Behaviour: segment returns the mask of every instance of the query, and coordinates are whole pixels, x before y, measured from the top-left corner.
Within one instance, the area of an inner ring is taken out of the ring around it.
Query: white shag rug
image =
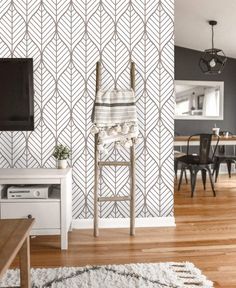
[[[158,288],[213,288],[213,283],[206,278],[192,263],[187,262],[180,263],[170,262],[168,263],[136,264],[97,266],[75,267],[68,267],[35,269],[31,269],[31,276],[32,288],[60,288],[64,287],[75,288]],[[19,269],[9,269],[0,281],[0,287],[19,287]]]

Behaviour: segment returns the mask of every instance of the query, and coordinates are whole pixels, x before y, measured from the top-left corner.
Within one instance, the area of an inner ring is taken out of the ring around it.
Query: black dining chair
[[[226,163],[227,165],[227,167],[229,178],[231,178],[231,170],[232,164],[236,164],[236,155],[235,155],[231,153],[227,153],[225,145],[219,145],[217,155],[215,155],[215,162],[214,166],[213,175],[215,174],[215,182],[217,182],[218,177],[221,163]],[[228,134],[228,137],[232,137],[233,135],[233,133],[229,131],[221,131],[220,134],[220,136],[224,136]]]
[[[186,169],[190,171],[191,185],[191,197],[193,197],[195,189],[196,184],[196,180],[198,172],[201,171],[204,191],[206,187],[206,177],[207,173],[208,173],[214,197],[217,193],[215,192],[214,185],[211,172],[211,165],[214,164],[214,159],[215,153],[217,149],[219,141],[219,137],[211,134],[194,134],[189,137],[187,143],[187,154],[179,158],[178,161],[182,164],[180,177],[179,182],[178,189],[179,191],[182,183],[183,174]],[[190,144],[194,137],[195,138],[199,139],[199,148],[198,153],[190,154]],[[214,145],[213,149],[211,149],[212,144],[212,140],[213,136],[216,142]]]

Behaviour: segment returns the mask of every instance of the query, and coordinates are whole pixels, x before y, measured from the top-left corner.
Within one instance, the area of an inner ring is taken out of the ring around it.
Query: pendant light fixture
[[[212,32],[212,48],[210,49],[206,49],[203,53],[199,61],[199,66],[203,73],[208,74],[220,74],[222,71],[227,60],[227,58],[224,53],[221,49],[214,48],[214,26],[217,25],[217,21],[212,20],[208,22],[211,26]]]

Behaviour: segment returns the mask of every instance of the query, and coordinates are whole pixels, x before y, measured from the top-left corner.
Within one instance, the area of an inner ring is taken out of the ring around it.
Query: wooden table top
[[[227,137],[223,136],[220,136],[220,140],[229,141],[235,140],[236,142],[236,135],[231,135]],[[176,141],[187,141],[190,136],[175,136],[174,139]],[[192,136],[191,141],[194,141],[199,140],[199,137],[193,137]],[[213,136],[212,140],[213,138],[213,140],[218,138]]]
[[[28,236],[31,229],[35,220],[33,219],[1,219],[0,222],[0,278],[4,274],[14,259],[21,247],[25,240]]]

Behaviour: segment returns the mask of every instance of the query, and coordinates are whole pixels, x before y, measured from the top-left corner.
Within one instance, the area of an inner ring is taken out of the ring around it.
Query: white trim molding
[[[176,226],[174,217],[151,217],[149,218],[136,218],[136,222],[135,224],[136,228],[141,227],[174,227]],[[130,223],[130,219],[128,218],[101,218],[103,219],[99,219],[99,228],[129,228]],[[93,219],[73,219],[72,222],[72,229],[92,229],[93,227]]]

